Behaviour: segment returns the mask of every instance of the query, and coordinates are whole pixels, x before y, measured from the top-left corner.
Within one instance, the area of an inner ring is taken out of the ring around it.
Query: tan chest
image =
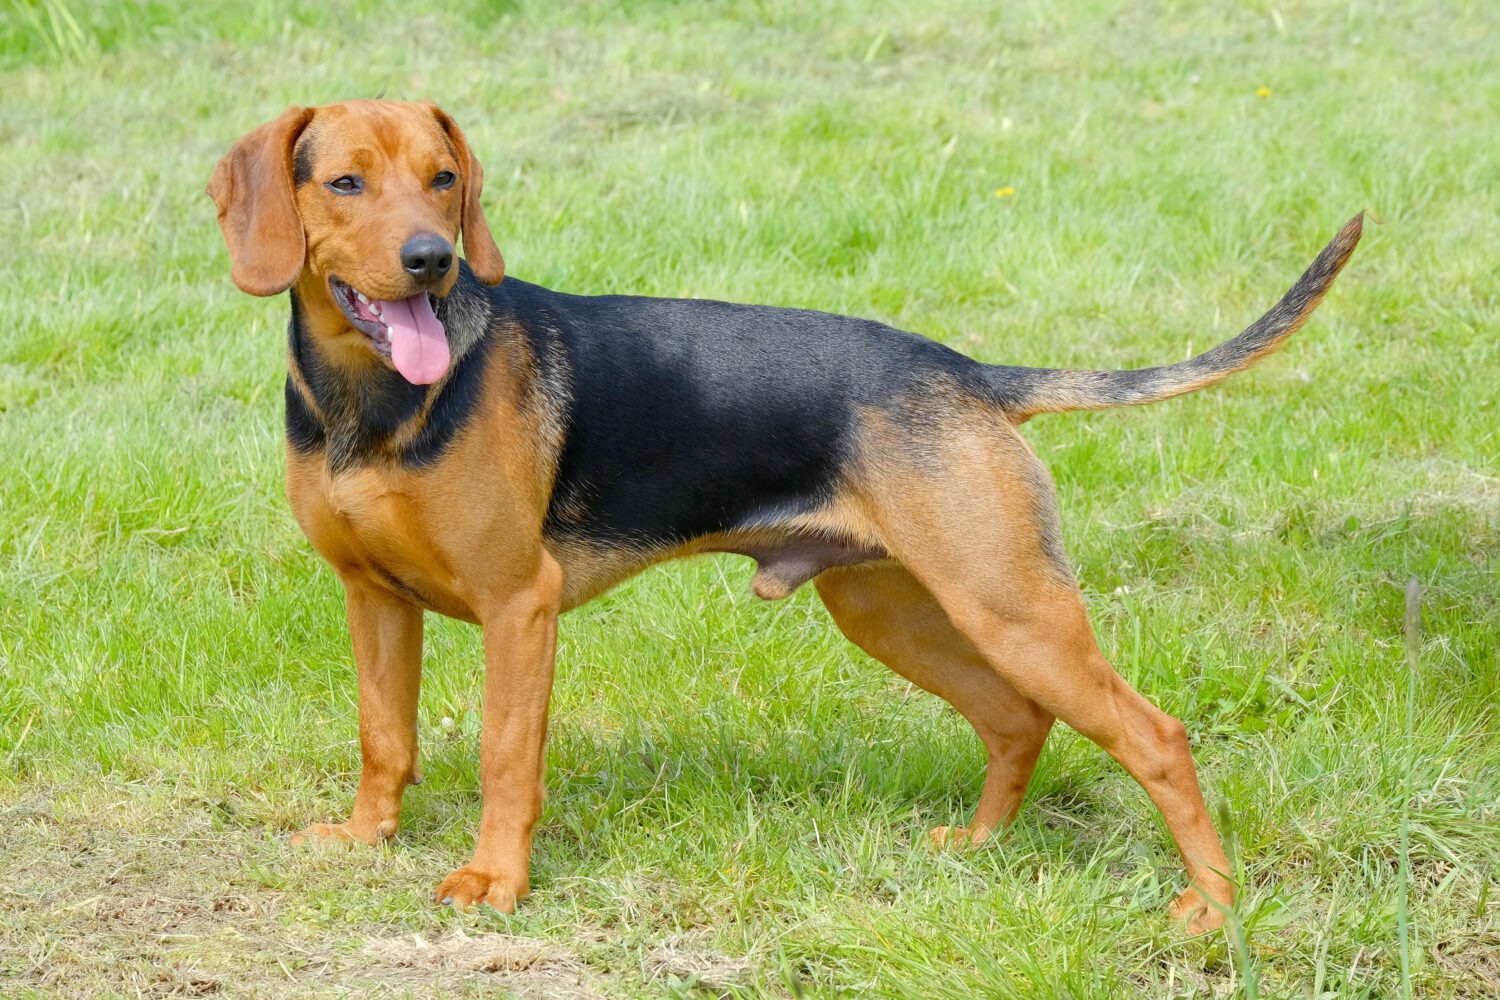
[[[462,527],[446,516],[445,504],[431,495],[434,487],[407,473],[365,469],[333,474],[323,464],[294,460],[288,461],[287,496],[295,517],[315,549],[334,567],[346,584],[355,579],[381,586],[431,609],[455,617],[474,620],[470,597],[474,574],[467,564]]]

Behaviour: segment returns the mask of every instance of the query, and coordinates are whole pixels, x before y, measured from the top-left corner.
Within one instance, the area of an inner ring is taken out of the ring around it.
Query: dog
[[[1054,483],[1016,427],[1035,414],[1151,403],[1211,385],[1277,351],[1319,304],[1361,237],[1363,213],[1347,223],[1276,306],[1234,338],[1180,364],[1124,371],[1051,370],[979,363],[931,340],[871,321],[804,310],[693,300],[562,294],[509,277],[481,207],[483,168],[456,122],[433,104],[373,100],[288,110],[233,144],[209,180],[236,286],[256,297],[290,291],[285,490],[297,522],[343,583],[358,684],[362,772],[349,819],[295,835],[372,842],[394,835],[405,786],[420,781],[416,732],[424,610],[482,625],[485,661],[481,765],[483,808],[473,859],[443,879],[433,898],[463,909],[481,903],[509,913],[528,892],[531,837],[542,808],[545,740],[558,617],[650,565],[695,553],[734,552],[756,560],[753,592],[774,601],[811,581],[838,627],[858,647],[965,715],[987,748],[987,775],[970,825],[930,831],[936,846],[976,845],[1013,821],[1055,718],[1103,747],[1145,788],[1184,858],[1189,880],[1170,912],[1193,933],[1220,926],[1235,897],[1227,860],[1202,796],[1184,725],[1132,689],[1101,655],[1063,547]]]

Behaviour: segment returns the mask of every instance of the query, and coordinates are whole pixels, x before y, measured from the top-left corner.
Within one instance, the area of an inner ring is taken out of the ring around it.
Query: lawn
[[[1500,991],[1500,169],[1500,7],[1482,2],[1087,3],[499,2],[306,4],[0,0],[0,838],[0,996],[15,997],[466,995],[1061,997],[1478,997]],[[1243,895],[1232,931],[1189,940],[1164,915],[1184,876],[1158,816],[1140,789],[1091,742],[1056,729],[1011,834],[964,855],[930,851],[927,828],[968,820],[985,757],[967,723],[842,640],[808,586],[782,604],[752,598],[748,560],[712,557],[655,569],[562,620],[548,757],[549,799],[535,844],[531,895],[513,917],[438,909],[427,895],[473,846],[482,660],[477,629],[430,617],[419,730],[427,782],[408,793],[401,836],[379,849],[290,848],[290,833],[348,809],[358,772],[355,689],[339,584],[303,539],[281,496],[285,303],[238,293],[203,184],[232,141],[285,107],[377,95],[436,99],[460,122],[487,169],[485,208],[512,275],[566,291],[701,296],[852,312],[925,334],[990,362],[1121,368],[1176,360],[1231,335],[1275,300],[1345,220],[1363,208],[1379,218],[1316,316],[1279,355],[1219,388],[1139,410],[1041,417],[1023,429],[1058,481],[1067,543],[1104,651],[1134,685],[1184,720]],[[1425,586],[1417,667],[1406,664],[1402,588],[1413,575]]]

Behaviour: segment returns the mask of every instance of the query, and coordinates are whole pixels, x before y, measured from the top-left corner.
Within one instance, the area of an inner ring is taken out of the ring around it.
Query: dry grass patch
[[[606,995],[598,990],[600,979],[575,952],[536,938],[496,933],[468,935],[461,928],[430,942],[415,934],[370,941],[364,950],[378,965],[415,974],[414,978],[430,979],[439,974],[487,975],[491,984],[521,997],[539,1000],[592,1000]]]
[[[663,981],[669,984],[699,988],[717,996],[728,997],[736,990],[745,990],[754,986],[757,978],[748,960],[732,956],[706,946],[701,940],[685,936],[676,936],[651,949],[645,959],[645,970],[649,982]]]

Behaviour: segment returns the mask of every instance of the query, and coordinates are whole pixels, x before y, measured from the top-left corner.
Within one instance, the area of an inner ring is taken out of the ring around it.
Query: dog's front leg
[[[462,908],[483,902],[503,912],[513,912],[516,900],[529,893],[529,860],[532,831],[541,814],[543,795],[544,744],[553,674],[557,619],[560,609],[563,571],[544,550],[523,584],[481,612],[486,661],[486,675],[481,753],[482,816],[475,852],[469,864],[449,874],[436,892],[435,899]]]
[[[347,576],[345,583],[347,614],[358,678],[359,716],[362,772],[350,820],[337,824],[314,824],[292,839],[295,845],[312,838],[349,839],[372,843],[396,834],[402,795],[407,785],[418,781],[416,722],[421,670],[422,636],[422,610],[381,587]]]

